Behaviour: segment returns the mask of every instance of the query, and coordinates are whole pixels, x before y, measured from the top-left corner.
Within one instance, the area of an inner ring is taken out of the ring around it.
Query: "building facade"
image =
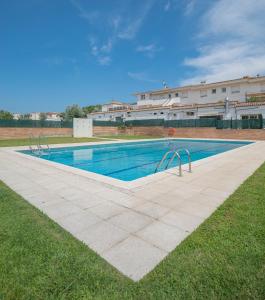
[[[122,120],[159,119],[171,120],[208,118],[229,119],[265,118],[265,76],[247,77],[214,83],[209,83],[201,82],[200,84],[174,88],[166,88],[159,90],[135,93],[137,101],[136,105],[130,105],[125,103],[114,101],[102,106],[102,111],[89,114],[88,117],[97,120],[113,121]]]

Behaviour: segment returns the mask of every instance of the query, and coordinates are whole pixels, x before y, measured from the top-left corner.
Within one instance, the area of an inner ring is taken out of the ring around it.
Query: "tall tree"
[[[7,111],[1,110],[0,111],[0,119],[5,120],[12,120],[13,118],[13,114]]]
[[[82,108],[84,113],[87,114],[97,111],[100,111],[102,106],[100,105],[89,105],[91,106],[86,106]]]
[[[80,118],[85,117],[85,115],[81,107],[76,104],[75,104],[71,106],[69,106],[67,107],[64,114],[63,113],[64,117],[64,120],[70,121],[71,120],[74,118]]]

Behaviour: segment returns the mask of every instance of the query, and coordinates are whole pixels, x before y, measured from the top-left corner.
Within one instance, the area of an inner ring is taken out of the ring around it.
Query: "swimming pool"
[[[237,148],[251,143],[252,142],[234,141],[196,140],[176,139],[164,139],[162,140],[118,143],[67,147],[50,149],[50,151],[44,151],[39,155],[35,154],[28,150],[20,151],[26,154],[39,157],[43,159],[51,161],[106,176],[125,181],[131,181],[154,173],[157,165],[167,150],[181,149],[185,148],[190,151],[192,161],[198,160]],[[187,154],[181,150],[182,165],[188,162]],[[164,164],[159,168],[158,172],[164,171],[166,165],[170,158],[170,154]],[[178,165],[178,161],[176,158],[171,165],[170,168],[174,167]]]

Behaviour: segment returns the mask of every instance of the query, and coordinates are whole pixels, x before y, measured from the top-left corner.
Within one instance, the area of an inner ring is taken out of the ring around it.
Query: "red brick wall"
[[[120,129],[117,127],[97,126],[93,126],[93,134],[98,136],[115,135],[125,134],[126,135],[141,135],[160,136],[167,135],[167,134],[164,129],[165,128],[160,126],[140,127],[135,127],[123,129]]]
[[[101,136],[108,135],[117,135],[118,133],[118,127],[114,127],[100,126],[93,126],[93,135]]]
[[[259,129],[246,129],[242,130],[232,129],[199,128],[165,128],[160,126],[140,127],[127,128],[123,130],[116,127],[94,126],[93,131],[94,135],[116,135],[120,134],[133,135],[164,136],[170,136],[188,138],[200,138],[235,139],[265,140],[265,130]],[[0,127],[0,139],[11,138],[26,138],[30,135],[38,136],[39,134],[47,136],[72,136],[73,132],[72,128],[14,128]]]
[[[205,138],[228,139],[238,139],[261,140],[265,140],[265,130],[261,129],[246,129],[242,130],[232,129],[201,128],[165,128],[160,126],[144,127],[138,127],[128,128],[121,130],[116,127],[105,127],[94,127],[94,135],[115,135],[119,134],[132,135],[138,135],[161,136],[171,136],[183,138]]]
[[[263,129],[227,129],[205,128],[175,128],[174,131],[173,136],[175,137],[194,138],[205,138],[228,139],[237,139],[258,140],[265,140],[265,130]]]
[[[0,127],[0,137],[1,139],[16,138],[27,138],[31,135],[36,136],[40,135],[51,136],[72,136],[73,132],[72,128],[18,128]]]

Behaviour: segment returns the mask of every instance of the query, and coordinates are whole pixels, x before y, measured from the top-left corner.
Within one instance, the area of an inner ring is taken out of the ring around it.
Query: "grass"
[[[92,251],[61,228],[7,187],[0,181],[0,299],[179,299],[265,299],[265,163],[207,220],[148,275],[137,284],[122,275]]]
[[[102,141],[102,139],[94,137],[92,138],[83,138],[63,137],[48,137],[44,139],[48,144],[75,143],[89,142],[93,142]],[[29,145],[29,139],[27,138],[25,139],[6,139],[0,140],[0,147],[10,147],[21,146],[25,146]],[[36,138],[36,143],[38,143],[38,141]]]
[[[128,140],[141,139],[151,139],[162,138],[162,136],[153,136],[137,135],[112,135],[108,136],[99,136],[102,137],[112,139],[112,138],[115,139],[124,139]]]
[[[102,136],[90,138],[84,138],[62,137],[49,137],[45,138],[45,143],[52,144],[74,143],[93,142],[104,141],[114,139],[125,139],[129,140],[140,139],[146,139],[161,138],[161,136],[143,136],[117,135],[113,135],[111,136]],[[29,144],[29,139],[27,138],[25,139],[0,139],[0,147],[7,147],[24,146],[28,146]],[[38,143],[38,140],[36,139],[35,143]]]

